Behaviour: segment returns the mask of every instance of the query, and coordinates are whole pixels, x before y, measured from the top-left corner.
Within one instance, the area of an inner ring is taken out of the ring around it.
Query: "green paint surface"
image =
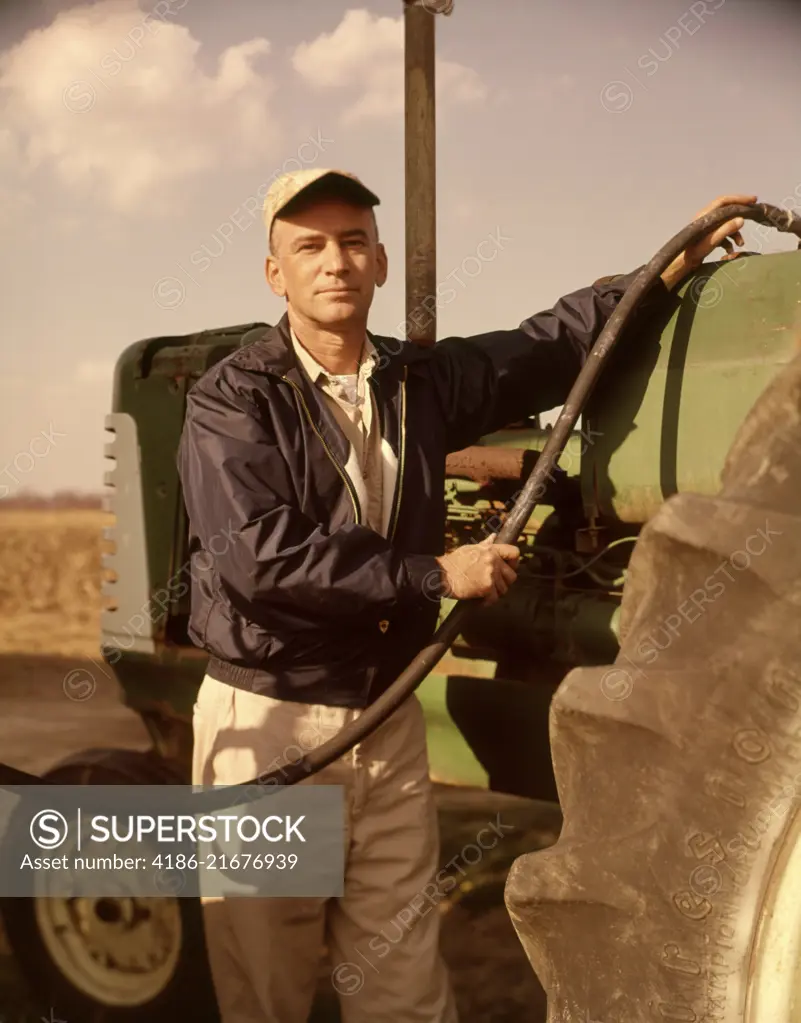
[[[581,474],[584,505],[589,515],[594,507],[605,517],[633,523],[647,521],[666,498],[677,492],[717,493],[725,458],[743,421],[765,388],[798,351],[801,338],[801,251],[743,258],[728,264],[710,264],[683,282],[667,319],[654,319],[637,336],[627,333],[620,338],[626,360],[600,378],[585,418],[592,429],[593,443],[582,458]]]

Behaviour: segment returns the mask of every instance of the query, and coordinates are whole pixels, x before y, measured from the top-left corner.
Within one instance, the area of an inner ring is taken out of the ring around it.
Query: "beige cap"
[[[285,174],[274,181],[265,198],[263,206],[264,222],[269,236],[274,218],[299,195],[319,183],[320,191],[329,191],[351,197],[359,203],[371,206],[380,205],[380,199],[353,174],[345,171],[319,168],[309,168]]]

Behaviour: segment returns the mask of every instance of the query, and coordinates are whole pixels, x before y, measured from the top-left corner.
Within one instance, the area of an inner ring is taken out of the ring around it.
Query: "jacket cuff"
[[[408,582],[407,587],[407,592],[411,599],[428,599],[434,601],[440,601],[446,594],[445,575],[435,556],[431,555],[409,555],[403,558]]]

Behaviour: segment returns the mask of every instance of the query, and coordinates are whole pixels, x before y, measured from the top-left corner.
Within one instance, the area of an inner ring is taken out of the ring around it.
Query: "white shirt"
[[[365,338],[363,353],[357,374],[334,375],[322,367],[291,330],[293,345],[299,362],[310,379],[322,392],[331,410],[350,445],[349,456],[344,468],[354,486],[362,512],[362,523],[386,537],[397,478],[397,457],[381,434],[374,394],[369,381],[379,357],[369,338]]]

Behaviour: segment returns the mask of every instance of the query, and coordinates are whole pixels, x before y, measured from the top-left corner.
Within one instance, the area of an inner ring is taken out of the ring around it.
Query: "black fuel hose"
[[[638,304],[673,260],[692,243],[727,221],[738,217],[755,221],[801,237],[801,219],[784,209],[764,203],[751,205],[731,204],[708,213],[689,224],[664,245],[642,269],[620,300],[591,350],[550,433],[549,437],[514,505],[495,537],[496,542],[514,544],[545,490],[545,486],[619,336]],[[352,723],[346,726],[332,738],[298,760],[248,781],[192,794],[189,800],[193,814],[248,802],[310,777],[342,756],[373,732],[397,710],[433,669],[459,634],[467,616],[481,600],[459,600],[442,622],[432,639],[388,688]],[[24,784],[22,778],[29,778],[31,783],[41,783],[40,779],[14,770],[16,781],[3,781],[3,771],[0,765],[0,784]]]

